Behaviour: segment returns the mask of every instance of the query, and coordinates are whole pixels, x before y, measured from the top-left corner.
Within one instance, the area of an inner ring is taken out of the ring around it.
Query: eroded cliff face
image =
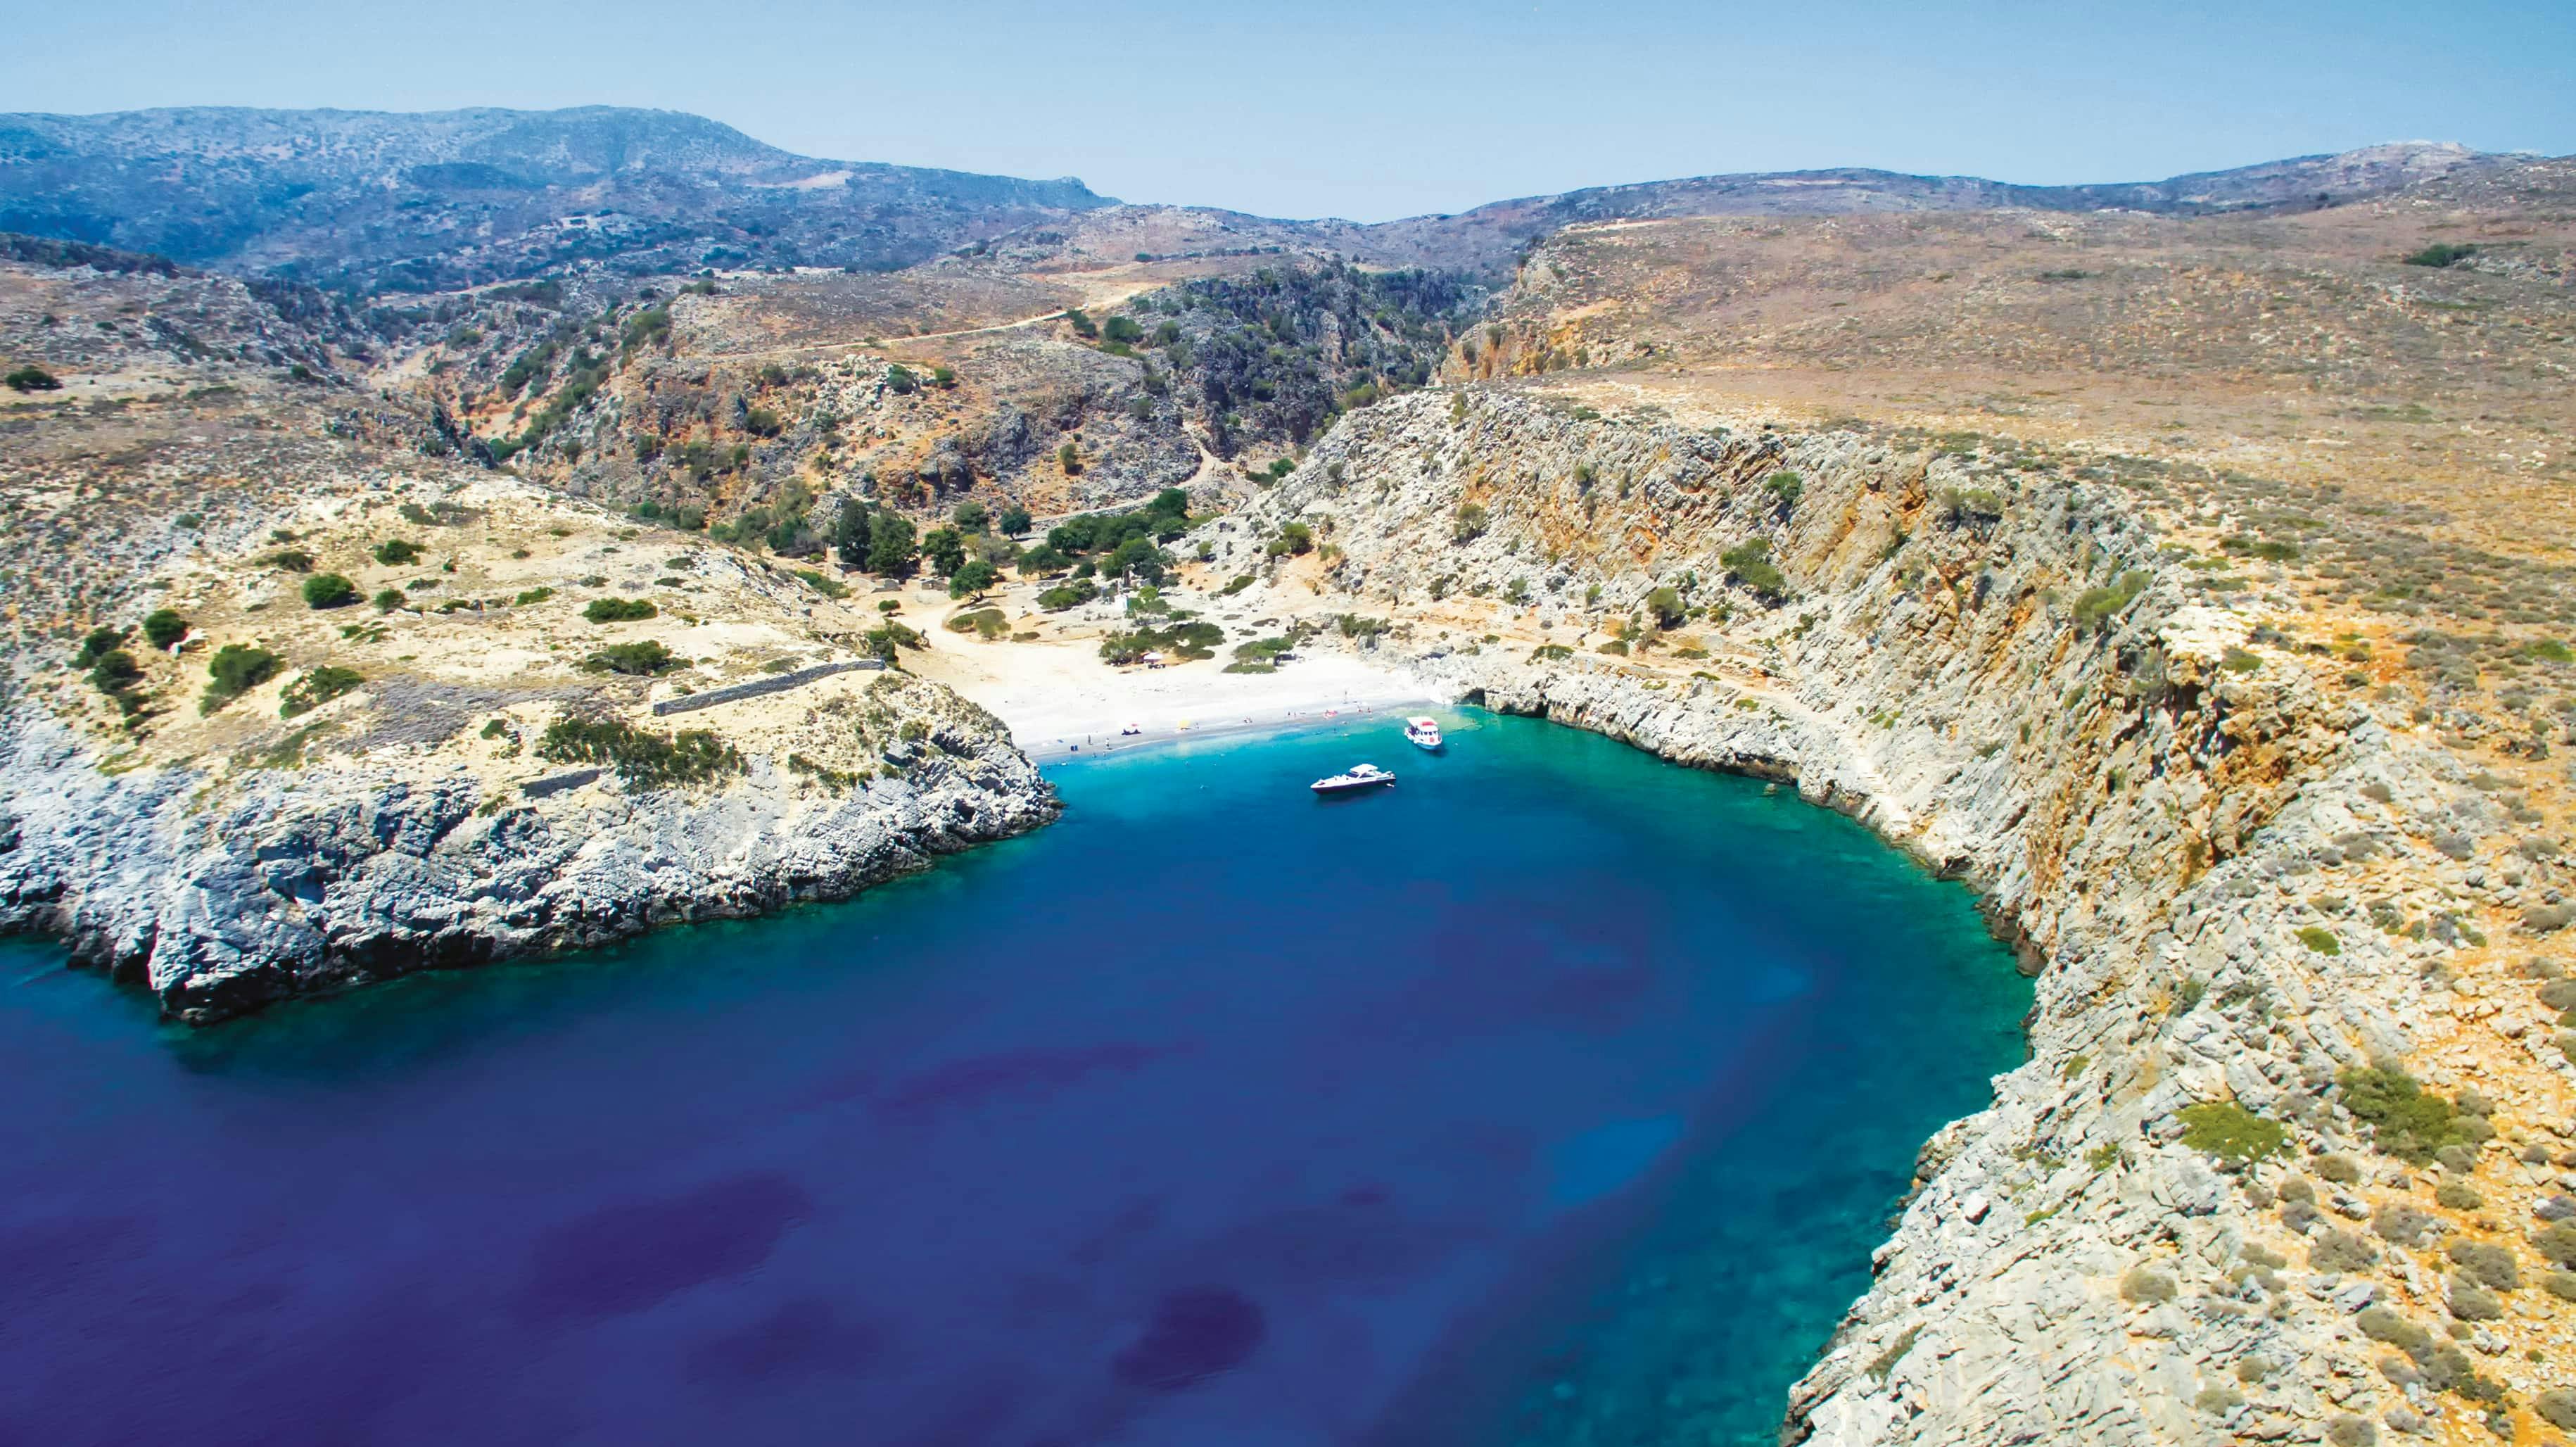
[[[1283,613],[1356,615],[1347,635],[1411,663],[1462,698],[1609,733],[1678,761],[1779,777],[1975,887],[2038,981],[2028,1064],[1997,1079],[1995,1103],[1926,1146],[1913,1195],[1864,1295],[1788,1404],[1786,1440],[1837,1444],[2369,1439],[2364,1430],[2461,1431],[2564,1383],[2524,1351],[2560,1342],[2562,1302],[2529,1291],[2496,1320],[2457,1311],[2442,1241],[2497,1244],[2547,1272],[2516,1226],[2555,1185],[2568,1068],[2541,1007],[2482,946],[2548,878],[2502,877],[2481,845],[2441,852],[2430,844],[2485,808],[2458,761],[2351,693],[2335,698],[2275,629],[2259,592],[2210,592],[2140,502],[2066,458],[2022,463],[1883,445],[1856,433],[1706,432],[1582,416],[1511,395],[1417,395],[1358,413],[1249,513],[1210,533],[1218,573],[1249,570]],[[2333,1082],[2370,1060],[2403,1061],[2433,1089],[2480,1084],[2498,1136],[2482,1150],[2423,1167],[2375,1153]],[[2454,1315],[2502,1404],[2385,1366],[2354,1315],[2373,1302],[2439,1332]],[[2248,1168],[2182,1143],[2184,1107],[2229,1101],[2286,1132],[2285,1150]],[[2429,1224],[2363,1238],[2340,1229],[2403,1205]],[[2395,934],[2364,917],[2361,902],[2454,927]],[[2430,1199],[2437,1182],[2474,1179],[2486,1213]],[[2318,1209],[2274,1211],[2276,1188],[2313,1176]],[[1312,556],[1264,555],[1290,521],[1319,540]]]

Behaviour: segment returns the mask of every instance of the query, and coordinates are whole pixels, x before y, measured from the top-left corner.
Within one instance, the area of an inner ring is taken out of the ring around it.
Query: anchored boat
[[[1391,786],[1396,782],[1396,775],[1371,764],[1361,763],[1342,773],[1315,781],[1310,787],[1316,794],[1326,796],[1365,791],[1382,785]]]
[[[1439,751],[1443,746],[1443,739],[1436,721],[1428,716],[1416,716],[1405,719],[1404,734],[1408,741],[1425,751]]]

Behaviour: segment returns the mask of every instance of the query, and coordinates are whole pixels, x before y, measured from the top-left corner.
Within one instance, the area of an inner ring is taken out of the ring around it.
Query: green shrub
[[[1252,586],[1256,580],[1252,574],[1237,574],[1220,591],[1220,596],[1233,596]]]
[[[2423,1090],[2409,1074],[2393,1068],[2368,1067],[2344,1070],[2337,1078],[2345,1106],[2355,1117],[2372,1126],[2374,1145],[2383,1152],[2418,1165],[2428,1163],[2439,1149],[2467,1141],[2452,1102]]]
[[[590,654],[583,667],[593,672],[611,672],[632,676],[653,676],[685,666],[687,661],[671,654],[665,645],[657,641],[645,640],[610,645]]]
[[[2481,1209],[2484,1204],[2484,1197],[2467,1183],[2458,1181],[2444,1181],[2435,1188],[2436,1202],[2447,1209],[2469,1211]]]
[[[276,676],[283,668],[283,659],[271,651],[254,646],[235,643],[225,645],[211,657],[208,667],[210,682],[201,700],[200,712],[210,714],[244,693]]]
[[[849,596],[850,590],[845,584],[817,570],[811,569],[796,569],[795,575],[816,591],[829,598],[840,599]]]
[[[1723,552],[1720,560],[1734,579],[1769,601],[1784,598],[1788,591],[1786,580],[1770,558],[1768,540],[1756,537]]]
[[[259,561],[263,564],[284,571],[300,573],[310,572],[316,561],[314,555],[301,549],[283,549],[263,556]]]
[[[2319,926],[2305,926],[2296,932],[2299,939],[2306,948],[2315,953],[2328,956],[2337,956],[2340,952],[2339,939],[2331,932]]]
[[[1062,611],[1093,600],[1099,596],[1099,588],[1088,579],[1077,579],[1072,582],[1047,589],[1037,595],[1036,602],[1042,610],[1052,612]]]
[[[392,539],[379,544],[373,551],[373,555],[379,563],[388,566],[403,566],[416,561],[424,555],[425,551],[420,545],[401,539]]]
[[[1663,585],[1651,591],[1645,599],[1645,609],[1653,615],[1657,626],[1667,630],[1678,626],[1687,618],[1687,609],[1677,589]]]
[[[280,718],[285,719],[295,717],[353,690],[363,683],[363,677],[357,671],[333,665],[322,665],[307,671],[281,691]]]
[[[1,380],[12,389],[21,393],[59,390],[62,384],[55,376],[43,368],[33,364],[26,364],[12,370]]]
[[[996,607],[962,612],[949,618],[945,625],[950,631],[961,633],[975,633],[987,641],[993,641],[1009,631],[1006,615]]]
[[[1484,506],[1473,503],[1464,503],[1457,508],[1453,521],[1452,541],[1458,544],[1466,544],[1483,535],[1489,525],[1489,512]]]
[[[1567,660],[1573,656],[1574,650],[1570,646],[1558,644],[1543,644],[1533,649],[1531,656],[1532,662],[1559,662]]]
[[[2227,671],[2240,675],[2249,675],[2259,670],[2262,665],[2261,657],[2239,646],[2231,645],[2223,651],[2220,666]]]
[[[2073,606],[2072,614],[2075,625],[2082,632],[2099,631],[2112,618],[2124,612],[2153,582],[2153,575],[2143,569],[2124,572],[2114,586],[2091,589],[2080,595]]]
[[[129,690],[142,681],[143,673],[138,661],[123,648],[112,648],[93,657],[88,673],[89,682],[100,691],[123,703]]]
[[[611,766],[626,783],[650,786],[701,781],[743,769],[739,753],[706,730],[682,730],[674,736],[637,728],[621,720],[562,718],[548,726],[538,745],[537,756],[558,763],[595,763]]]
[[[1803,482],[1801,476],[1794,471],[1780,470],[1769,475],[1765,481],[1765,487],[1783,511],[1793,510],[1801,499],[1803,492]]]
[[[527,606],[544,602],[554,596],[554,590],[548,586],[541,586],[519,592],[513,600],[515,606]]]
[[[1214,648],[1223,638],[1222,630],[1215,625],[1201,621],[1180,622],[1163,628],[1146,628],[1105,637],[1099,649],[1100,657],[1112,664],[1129,664],[1141,661],[1148,652],[1159,652],[1181,661],[1214,657]]]
[[[949,589],[952,598],[962,598],[979,595],[991,588],[997,580],[998,575],[992,564],[981,558],[966,560],[951,573]]]
[[[302,598],[309,608],[319,610],[341,607],[357,602],[361,595],[355,584],[345,576],[334,573],[314,574],[303,581],[300,591]]]
[[[658,615],[657,606],[646,600],[603,597],[591,601],[584,609],[583,616],[589,622],[599,624],[650,619]]]
[[[406,598],[401,590],[389,587],[379,590],[370,600],[379,613],[387,613],[405,604]]]
[[[2479,249],[2473,244],[2456,244],[2436,242],[2401,258],[2402,264],[2437,269],[2448,268],[2476,254]]]
[[[2260,539],[2244,535],[2231,535],[2221,540],[2221,550],[2229,555],[2278,562],[2295,561],[2300,555],[2300,548],[2294,543]]]
[[[2206,1102],[2184,1107],[2178,1114],[2185,1128],[2182,1139],[2185,1145],[2236,1165],[2267,1159],[2287,1148],[2286,1132],[2279,1123],[2255,1115],[2233,1102]]]
[[[863,641],[871,655],[891,665],[897,661],[899,648],[919,649],[925,645],[921,634],[889,616],[875,629],[870,630],[863,635]]]
[[[126,629],[102,626],[92,630],[85,636],[72,662],[72,667],[84,669],[91,667],[100,656],[111,650],[122,647],[128,637]]]
[[[142,630],[146,640],[153,648],[165,651],[183,640],[190,630],[190,623],[174,609],[162,608],[149,613],[142,622]]]
[[[1248,640],[1232,649],[1232,657],[1240,661],[1267,664],[1274,664],[1279,655],[1292,651],[1297,641],[1292,635]]]

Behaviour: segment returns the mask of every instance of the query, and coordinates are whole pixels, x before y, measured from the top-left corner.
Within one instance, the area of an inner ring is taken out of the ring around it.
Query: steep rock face
[[[2343,895],[2363,880],[2472,891],[2486,882],[2416,838],[2468,791],[2457,763],[2318,689],[2297,658],[2254,643],[2260,610],[2191,600],[2185,570],[2160,560],[2155,527],[2117,488],[2041,472],[1999,485],[1953,458],[1891,450],[1854,435],[1733,435],[1577,417],[1521,399],[1405,398],[1359,414],[1214,541],[1219,571],[1264,568],[1265,539],[1297,520],[1323,541],[1320,575],[1277,572],[1263,585],[1291,608],[1306,591],[1389,624],[1348,629],[1469,699],[1614,735],[1678,761],[1793,780],[1805,798],[1845,810],[1934,867],[1969,879],[2038,982],[2029,1064],[1997,1079],[1995,1103],[1927,1145],[1902,1223],[1873,1259],[1878,1277],[1790,1401],[1786,1440],[1828,1443],[2201,1442],[2222,1425],[2269,1440],[2316,1440],[2334,1418],[2363,1414],[2401,1427],[2471,1411],[2374,1373],[2351,1314],[2375,1299],[2439,1317],[2444,1268],[2373,1248],[2377,1269],[2308,1258],[2325,1221],[2275,1217],[2257,1180],[2179,1142],[2183,1106],[2229,1100],[2288,1129],[2294,1149],[2360,1153],[2358,1124],[2326,1095],[2337,1070],[2414,1051],[2427,1012],[2449,1012],[2443,945],[2370,929]],[[1672,662],[1587,649],[1606,619],[1676,601],[1710,608],[1698,655]],[[1754,595],[1753,539],[1782,574],[1772,607]],[[2543,1036],[2515,1031],[2509,1048],[2563,1072]],[[2343,1216],[2371,1214],[2358,1195],[2329,1187]],[[2122,1290],[2140,1267],[2174,1290]]]
[[[329,992],[410,972],[600,945],[669,923],[757,915],[796,901],[842,899],[949,853],[1049,823],[1060,809],[1050,788],[996,720],[933,683],[892,679],[871,696],[889,710],[885,776],[853,788],[813,787],[758,757],[726,781],[682,787],[632,788],[602,770],[568,770],[553,789],[492,790],[465,767],[428,759],[330,761],[298,772],[267,771],[222,797],[185,766],[103,774],[91,746],[52,720],[22,709],[0,745],[0,927],[66,936],[77,958],[150,990],[170,1015],[203,1024],[297,995]]]

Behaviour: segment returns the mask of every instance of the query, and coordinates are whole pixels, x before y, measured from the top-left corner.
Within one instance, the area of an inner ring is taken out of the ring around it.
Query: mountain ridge
[[[429,290],[521,277],[588,259],[634,275],[705,267],[899,269],[963,248],[1001,241],[1023,262],[1113,263],[1160,252],[1136,233],[1215,234],[1219,253],[1275,249],[1340,253],[1371,264],[1502,272],[1532,239],[1577,222],[1715,215],[1796,215],[2018,208],[2055,211],[2132,210],[2172,216],[2337,204],[2516,159],[2447,142],[2396,142],[2144,181],[2047,186],[1856,167],[1724,173],[1603,185],[1373,223],[1333,218],[1271,218],[1194,205],[1125,205],[1069,177],[1044,180],[799,155],[692,112],[588,105],[547,111],[486,107],[426,112],[177,107],[86,115],[0,114],[0,230],[113,246],[192,264],[374,291]]]

